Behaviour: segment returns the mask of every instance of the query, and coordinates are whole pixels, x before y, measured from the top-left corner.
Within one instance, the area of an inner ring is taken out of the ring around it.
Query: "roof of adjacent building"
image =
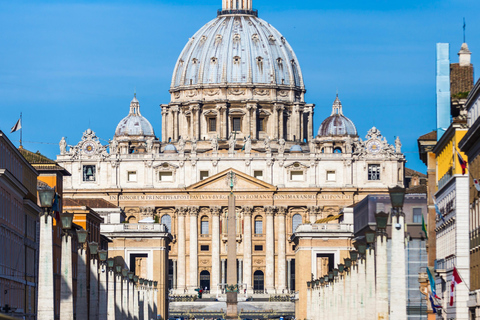
[[[435,140],[436,142],[437,138],[437,133],[434,129],[434,131],[432,131],[419,137],[418,140]]]
[[[110,202],[103,199],[91,198],[73,199],[69,198],[65,198],[64,200],[63,198],[63,205],[66,206],[85,206],[93,209],[98,208],[117,208],[119,207],[115,205]]]
[[[419,172],[409,168],[405,168],[405,176],[412,176],[416,175],[422,178],[426,178],[427,176],[426,174]]]
[[[273,85],[284,85],[300,87],[304,87],[302,73],[296,56],[292,48],[280,32],[268,23],[254,15],[246,14],[236,14],[232,15],[221,15],[206,24],[190,38],[177,60],[172,79],[171,88],[193,85],[204,84],[209,85],[230,83],[235,84],[247,83]]]
[[[28,150],[20,146],[18,149],[23,156],[36,170],[41,171],[56,171],[61,172],[64,176],[69,176],[71,175],[65,168],[61,166],[56,162],[41,154],[40,151],[34,152]]]

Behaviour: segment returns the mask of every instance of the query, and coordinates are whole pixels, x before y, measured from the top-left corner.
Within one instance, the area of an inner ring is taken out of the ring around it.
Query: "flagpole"
[[[20,131],[20,147],[22,147],[22,135],[23,129],[22,131],[23,124],[22,113],[21,111],[20,118],[20,122],[21,126]]]

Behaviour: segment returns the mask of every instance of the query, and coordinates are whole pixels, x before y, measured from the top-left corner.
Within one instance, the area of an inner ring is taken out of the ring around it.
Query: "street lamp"
[[[323,279],[324,277],[324,282],[327,283],[328,283],[330,279],[328,274],[324,275]]]
[[[71,229],[73,220],[74,214],[73,212],[65,212],[61,214],[62,229],[65,231]]]
[[[376,232],[371,230],[365,232],[365,238],[367,245],[371,246],[375,241]]]
[[[352,264],[352,260],[349,258],[344,258],[345,268],[348,268],[346,269],[350,268]]]
[[[366,243],[362,241],[356,241],[354,244],[354,245],[358,252],[361,258],[365,255],[366,251]]]
[[[40,204],[40,207],[47,209],[51,209],[52,208],[55,194],[55,190],[47,185],[42,186],[37,188],[38,196]]]
[[[382,211],[380,212],[378,212],[375,214],[376,226],[379,232],[384,231],[385,231],[386,227],[388,222],[389,214]]]
[[[105,264],[107,259],[108,253],[108,251],[103,249],[99,249],[101,250],[98,250],[98,253],[99,259],[101,263],[101,264]]]
[[[343,273],[345,269],[345,265],[343,264],[338,264],[338,272]]]
[[[403,207],[405,194],[406,189],[400,186],[396,186],[392,188],[389,188],[389,192],[392,208],[397,209],[399,209]]]
[[[358,252],[354,250],[353,250],[349,252],[350,254],[350,258],[352,262],[355,262],[357,260],[358,256]]]
[[[77,239],[77,240],[80,246],[83,248],[85,243],[87,239],[88,233],[86,230],[82,229],[78,229],[77,231],[76,229]]]
[[[90,254],[92,255],[96,255],[98,252],[98,243],[96,242],[89,242],[88,245],[90,250]]]

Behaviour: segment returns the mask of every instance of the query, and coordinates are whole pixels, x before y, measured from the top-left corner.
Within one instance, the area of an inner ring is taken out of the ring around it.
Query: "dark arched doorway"
[[[200,288],[204,290],[210,290],[210,274],[207,270],[203,270],[200,274]]]
[[[264,274],[262,271],[258,270],[254,272],[254,291],[264,291]]]

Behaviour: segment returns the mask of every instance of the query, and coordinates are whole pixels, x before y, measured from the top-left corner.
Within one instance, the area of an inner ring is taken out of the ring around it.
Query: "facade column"
[[[387,250],[387,235],[383,232],[377,232],[376,241],[375,243],[376,247],[375,251],[376,257],[376,269],[375,267],[376,275],[376,319],[388,319],[389,302],[388,299],[388,273]]]
[[[277,238],[278,244],[277,242],[278,254],[277,258],[278,264],[278,280],[277,289],[283,294],[287,286],[286,285],[286,237],[285,220],[287,212],[287,207],[279,207],[277,211],[276,219],[277,223],[278,239]]]
[[[87,289],[86,274],[87,267],[86,269],[86,243],[80,247],[78,251],[77,268],[77,284],[76,319],[88,319]]]
[[[307,208],[309,215],[309,219],[311,224],[314,224],[316,221],[316,208],[312,206],[311,206]]]
[[[60,304],[60,318],[63,320],[73,320],[73,298],[72,267],[72,237],[68,230],[62,230],[63,236],[62,234],[61,261],[61,281]],[[43,294],[39,291],[39,295]]]
[[[285,139],[284,126],[284,111],[285,107],[283,106],[282,105],[279,109],[279,120],[278,124],[279,128],[279,138],[281,139]]]
[[[173,268],[172,283],[172,287],[175,291],[177,288],[177,260],[172,260]]]
[[[273,131],[273,136],[272,134],[274,140],[278,139],[279,130],[278,126],[279,120],[279,114],[278,116],[279,110],[279,106],[276,104],[274,104],[273,111],[273,126],[271,123],[270,126]]]
[[[311,141],[313,138],[313,117],[314,109],[313,105],[312,105],[309,110],[308,115],[308,126],[307,130],[308,134],[307,141]]]
[[[252,140],[255,140],[259,138],[258,136],[257,125],[257,105],[255,104],[256,105],[252,105],[252,137],[251,135]]]
[[[212,265],[211,284],[210,288],[211,294],[218,294],[218,285],[220,282],[220,225],[219,221],[220,217],[221,207],[217,206],[213,206],[215,207],[210,207],[212,215],[212,228],[211,232],[212,242]]]
[[[239,284],[239,287],[243,282],[242,283],[243,279],[242,280],[243,273],[243,261],[242,259],[238,259],[238,268],[237,273],[238,271],[237,278],[237,284]]]
[[[244,221],[244,233],[243,248],[244,254],[243,259],[244,263],[243,270],[243,281],[247,286],[247,294],[253,294],[252,287],[252,218],[253,206],[242,206],[243,211]]]
[[[108,271],[108,289],[107,310],[107,320],[115,320],[115,287],[114,279],[115,275],[113,269],[114,268],[109,268]],[[80,318],[76,317],[79,319],[83,319],[85,318]]]
[[[185,235],[185,216],[187,212],[187,207],[178,207],[176,211],[177,211],[177,218],[178,222],[177,224],[178,246],[178,261],[177,280],[178,284],[177,289],[178,294],[182,294],[186,288],[186,276],[185,278],[186,271],[185,248],[186,244]]]
[[[104,262],[100,264],[103,271],[99,271],[99,292],[98,296],[99,306],[99,320],[106,320],[107,318],[108,311],[107,306],[107,276],[106,265],[105,267],[106,262]],[[78,287],[78,283],[77,281],[77,285]]]
[[[45,211],[41,214],[39,223],[40,225],[40,235],[39,258],[38,285],[38,309],[37,316],[38,320],[49,320],[54,319],[54,292],[53,263],[53,253],[52,249],[53,247],[52,216]]]
[[[194,292],[194,289],[198,287],[198,226],[197,217],[198,219],[199,208],[193,206],[189,208],[190,220],[190,250],[189,255],[190,253],[189,268],[189,285],[192,292]]]
[[[274,222],[275,206],[265,206],[266,220],[266,268],[265,279],[266,284],[265,288],[269,294],[275,293],[274,291],[275,287],[274,278],[275,274],[274,261],[274,244],[275,240],[274,227]]]
[[[89,316],[89,320],[97,320],[98,318],[99,305],[98,294],[98,259],[91,257],[90,264],[90,295]]]
[[[390,274],[391,283],[390,290],[390,296],[395,298],[395,302],[390,305],[390,320],[407,320],[406,309],[406,284],[405,279],[406,275],[405,260],[405,240],[404,219],[404,215],[401,211],[396,217],[392,217],[392,225],[394,226],[392,229],[392,252],[391,265],[395,267],[395,271]],[[399,229],[394,225],[398,225]]]
[[[162,112],[161,110],[162,120],[162,142],[166,142],[168,141],[167,132],[166,127],[167,129],[167,123],[166,119],[167,115],[167,111],[166,111],[164,106],[162,106]]]

